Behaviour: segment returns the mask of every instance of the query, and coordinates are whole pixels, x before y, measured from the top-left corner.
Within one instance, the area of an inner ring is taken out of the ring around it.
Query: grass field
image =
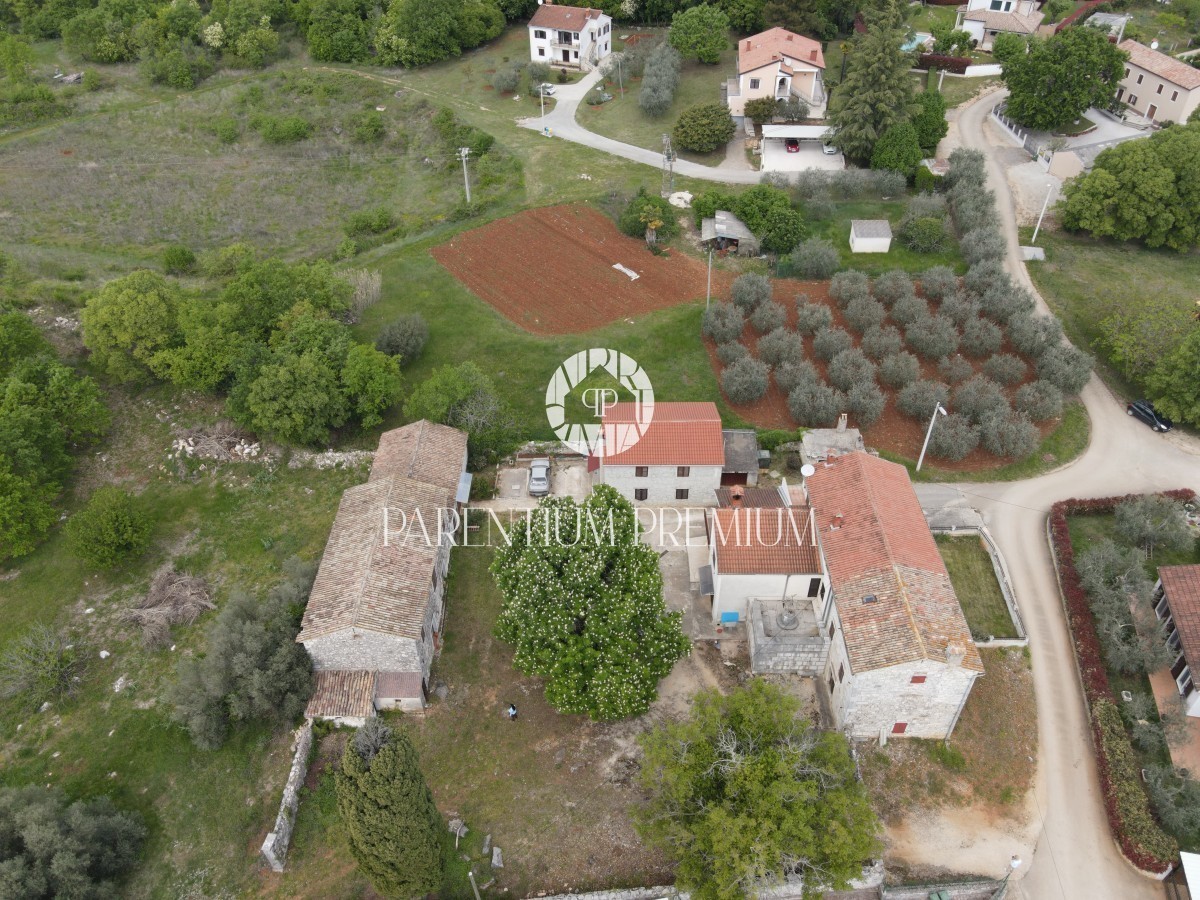
[[[973,637],[978,641],[990,638],[1014,638],[1018,636],[1005,602],[990,556],[981,539],[976,536],[935,535],[938,548],[949,572],[952,584],[962,607]]]
[[[860,270],[874,276],[895,268],[915,273],[936,265],[947,265],[959,273],[965,273],[967,267],[958,251],[956,242],[950,238],[946,249],[933,253],[918,253],[905,247],[896,235],[907,204],[905,199],[838,201],[834,206],[835,214],[828,220],[808,222],[812,235],[829,240],[840,254],[843,268]],[[850,250],[849,241],[852,219],[884,219],[890,221],[893,232],[893,239],[888,253],[855,254]]]

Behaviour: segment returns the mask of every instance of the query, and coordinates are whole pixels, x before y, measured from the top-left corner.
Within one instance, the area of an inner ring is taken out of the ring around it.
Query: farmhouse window
[[[573,58],[577,60],[579,58],[579,54],[578,51],[574,51],[573,54]]]
[[[546,32],[543,30],[535,30],[534,35],[536,39],[546,39]]]
[[[751,77],[749,87],[752,90],[757,90],[760,86],[760,79]]]
[[[844,664],[839,664],[838,673],[838,682],[841,683],[844,679]]]
[[[1173,102],[1177,100],[1180,93],[1176,90],[1177,91],[1173,91],[1172,96],[1171,98]]]
[[[834,679],[833,679],[832,674],[829,678],[828,685],[830,694],[832,695],[834,691],[835,687]]]
[[[689,491],[688,489],[676,489],[675,496],[677,500],[684,500],[688,499]]]
[[[638,488],[640,489],[635,489],[634,496],[636,501],[645,501],[648,497],[648,489],[642,488]]]
[[[832,623],[830,623],[828,634],[830,639],[834,638],[835,632],[835,625]]]
[[[1163,84],[1160,83],[1157,87],[1156,92],[1157,94],[1161,94],[1163,90]]]
[[[545,49],[543,48],[538,48],[538,54],[541,58],[545,56]]]
[[[892,734],[904,734],[907,729],[907,723],[903,722],[898,722],[893,725],[892,730]]]
[[[810,579],[807,596],[810,598],[816,597],[820,588],[821,583],[819,578]]]
[[[911,677],[910,683],[915,684],[922,684],[926,683],[927,676],[922,674],[918,674]]]
[[[635,469],[635,477],[643,478],[648,477],[649,472],[648,470],[648,466],[636,466]]]
[[[1130,69],[1126,66],[1124,72],[1124,77],[1127,78],[1130,76]]]
[[[685,478],[690,476],[690,466],[677,466],[677,477],[681,478]]]
[[[1136,82],[1139,85],[1143,83],[1144,75],[1140,73],[1137,77]]]

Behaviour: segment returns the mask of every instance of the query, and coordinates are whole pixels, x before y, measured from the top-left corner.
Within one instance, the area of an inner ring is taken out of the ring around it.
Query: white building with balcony
[[[563,67],[589,71],[612,52],[612,19],[598,9],[563,6],[545,2],[539,8],[528,24],[531,61],[545,63],[555,67]]]
[[[732,115],[739,124],[745,125],[745,103],[766,96],[781,102],[797,98],[808,105],[810,118],[823,118],[827,99],[823,83],[825,63],[820,42],[777,27],[738,41],[737,75],[727,81],[725,88],[726,102]]]

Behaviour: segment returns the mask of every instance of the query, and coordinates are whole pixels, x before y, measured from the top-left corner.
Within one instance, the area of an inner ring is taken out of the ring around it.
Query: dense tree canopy
[[[1075,27],[1066,29],[1045,40],[1033,40],[1027,54],[1014,54],[1005,62],[1002,77],[1010,92],[1006,105],[1006,115],[1032,129],[1053,130],[1077,120],[1090,106],[1107,107],[1112,101],[1128,55],[1108,41],[1108,33],[1100,29]]]
[[[673,139],[678,147],[700,153],[709,153],[725,146],[734,136],[736,127],[726,105],[718,103],[700,104],[688,108],[681,114],[672,131]]]
[[[687,720],[658,726],[640,738],[645,754],[640,781],[649,798],[641,816],[640,829],[646,840],[666,851],[677,863],[677,881],[699,900],[721,900],[748,897],[794,873],[802,876],[807,896],[819,897],[824,889],[845,889],[880,848],[879,825],[854,766],[846,739],[837,733],[819,733],[801,713],[796,698],[756,678],[726,697],[712,691],[697,695]]]
[[[487,464],[511,450],[514,445],[515,435],[511,413],[499,396],[493,383],[474,362],[469,361],[456,366],[444,366],[437,369],[423,382],[413,390],[405,405],[405,415],[410,420],[425,419],[459,428],[467,432],[471,468]]]
[[[922,158],[922,150],[918,140],[917,130],[912,123],[906,121],[893,126],[886,131],[875,144],[871,156],[871,167],[877,169],[888,169],[900,172],[909,178],[913,175]]]
[[[658,682],[669,673],[675,661],[688,653],[690,644],[680,629],[680,613],[667,613],[662,595],[663,583],[656,553],[639,539],[639,528],[632,505],[610,486],[599,486],[581,505],[566,496],[544,499],[536,511],[513,527],[510,544],[499,549],[491,567],[504,602],[496,627],[497,637],[515,646],[514,666],[523,673],[544,678],[547,701],[562,713],[585,713],[598,720],[610,720],[643,714],[657,695]]]
[[[729,19],[719,7],[705,3],[676,13],[672,19],[668,41],[685,58],[694,58],[703,63],[716,64],[719,60],[721,52],[730,45],[727,34],[730,24]]]

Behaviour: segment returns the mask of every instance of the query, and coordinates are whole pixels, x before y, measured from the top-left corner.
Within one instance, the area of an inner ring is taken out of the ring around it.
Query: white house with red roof
[[[821,44],[814,40],[777,27],[737,41],[737,74],[725,84],[726,101],[732,116],[741,123],[744,118],[746,101],[768,96],[782,102],[796,97],[809,105],[811,118],[823,118],[827,99],[823,83],[825,64]]]
[[[555,67],[565,67],[589,71],[612,52],[612,20],[608,15],[597,9],[558,5],[543,1],[528,24],[531,61],[550,64]]]
[[[1200,107],[1200,71],[1184,62],[1131,40],[1124,40],[1118,47],[1130,54],[1115,98],[1124,102],[1137,113],[1157,123],[1171,122],[1179,124],[1186,123],[1190,115]]]
[[[1189,717],[1200,717],[1200,692],[1196,686],[1196,673],[1200,672],[1200,565],[1161,566],[1158,571],[1159,577],[1154,596],[1156,614],[1161,623],[1164,639],[1175,656],[1169,670]]]
[[[859,451],[825,461],[803,484],[790,490],[794,504],[809,503],[833,595],[832,611],[822,633],[831,643],[823,674],[835,722],[855,739],[902,735],[943,740],[953,731],[976,678],[984,674],[981,658],[905,468]]]
[[[714,402],[655,402],[651,419],[635,443],[616,453],[603,452],[592,459],[593,483],[611,485],[633,502],[665,505],[711,505],[720,486],[725,463],[725,445],[720,416]],[[632,403],[616,403],[605,412],[601,434],[604,447],[611,448],[622,444],[621,437],[644,421]]]

